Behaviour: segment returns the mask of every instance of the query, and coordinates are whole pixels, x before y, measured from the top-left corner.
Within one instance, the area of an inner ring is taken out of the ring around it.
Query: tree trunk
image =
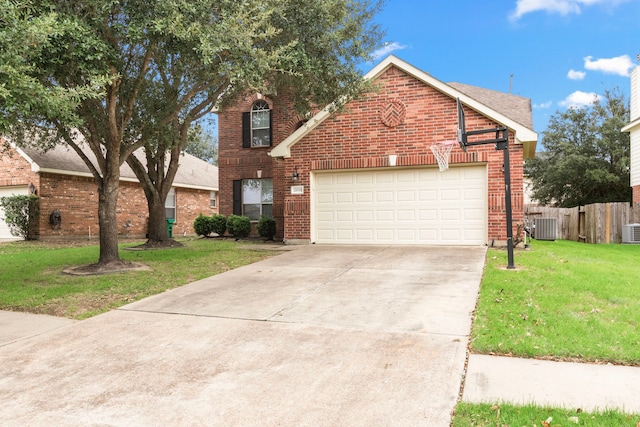
[[[98,265],[105,266],[115,264],[122,264],[118,250],[118,229],[116,217],[117,206],[117,202],[119,191],[119,177],[109,179],[105,177],[102,184],[98,189],[99,197],[98,213],[100,242],[100,251]]]
[[[149,241],[161,242],[169,240],[164,202],[160,197],[158,193],[154,191],[146,193],[152,193],[152,195],[147,194],[147,200],[149,216],[148,227],[148,233],[147,237]]]

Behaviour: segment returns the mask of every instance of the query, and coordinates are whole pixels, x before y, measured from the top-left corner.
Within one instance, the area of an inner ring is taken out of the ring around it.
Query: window
[[[216,200],[217,202],[217,192],[213,191],[211,191],[210,194],[210,206],[211,208],[215,208],[217,205]]]
[[[176,219],[176,195],[175,188],[171,188],[167,196],[165,203],[165,213],[167,219]]]
[[[271,146],[271,111],[267,102],[263,100],[258,100],[252,106],[251,111],[243,114],[243,147],[247,148],[254,147],[267,147]]]
[[[252,220],[259,220],[261,216],[272,217],[273,195],[273,188],[272,179],[248,179],[242,180],[241,189],[242,212],[240,214],[248,217]]]

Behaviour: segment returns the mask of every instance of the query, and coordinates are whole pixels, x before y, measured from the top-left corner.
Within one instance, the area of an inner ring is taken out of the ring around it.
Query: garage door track
[[[448,426],[460,389],[471,322],[484,262],[484,247],[362,246],[301,246],[284,252],[278,256],[157,295],[96,317],[0,347],[0,400],[6,425],[212,425],[237,426]]]

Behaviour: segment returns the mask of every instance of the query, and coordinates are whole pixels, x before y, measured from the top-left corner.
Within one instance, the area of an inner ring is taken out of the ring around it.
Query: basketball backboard
[[[463,106],[459,98],[456,98],[457,104],[457,115],[458,119],[457,128],[457,140],[461,148],[465,152],[467,152],[467,139],[465,123],[465,118]]]

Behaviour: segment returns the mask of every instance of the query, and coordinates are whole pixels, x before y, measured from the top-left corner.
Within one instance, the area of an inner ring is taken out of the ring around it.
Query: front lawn
[[[98,262],[99,246],[58,245],[42,242],[28,242],[24,241],[0,244],[0,310],[8,310],[47,314],[77,319],[87,318],[142,298],[263,259],[277,253],[271,251],[255,250],[256,247],[233,241],[212,239],[183,240],[184,247],[159,250],[136,251],[122,250],[125,246],[132,246],[141,242],[121,245],[120,255],[123,260],[139,262],[151,266],[151,271],[144,271],[92,276],[72,276],[61,273],[65,267],[77,266]]]
[[[640,337],[636,331],[640,322],[640,245],[595,245],[566,241],[534,241],[529,251],[518,250],[515,255],[516,270],[506,270],[506,250],[489,250],[472,335],[472,352],[487,354],[510,355],[518,357],[584,361],[600,363],[606,362],[628,365],[640,365]]]
[[[595,245],[565,241],[533,241],[529,251],[517,250],[515,254],[516,270],[506,270],[507,255],[505,250],[489,250],[471,337],[471,351],[477,353],[581,362],[608,363],[640,366],[640,337],[637,333],[637,327],[640,322],[640,245]],[[626,415],[619,411],[609,411],[590,413],[530,405],[522,406],[497,403],[474,404],[462,402],[457,405],[452,427],[474,427],[491,426],[510,427],[533,426],[567,426],[574,425],[599,427],[640,426],[640,415]]]

